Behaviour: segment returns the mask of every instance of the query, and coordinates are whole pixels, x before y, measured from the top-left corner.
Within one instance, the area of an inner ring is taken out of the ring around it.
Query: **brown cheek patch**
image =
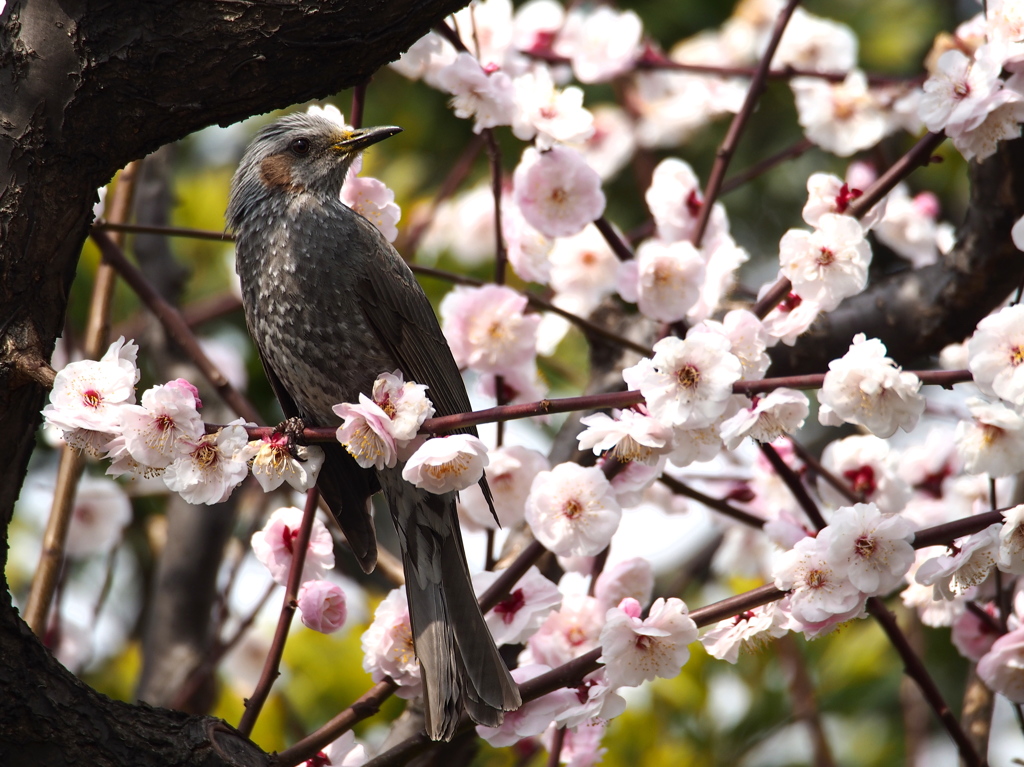
[[[291,163],[289,158],[281,155],[274,155],[264,159],[260,166],[260,179],[267,187],[282,189],[288,191],[295,191],[298,187],[293,182],[291,174]]]

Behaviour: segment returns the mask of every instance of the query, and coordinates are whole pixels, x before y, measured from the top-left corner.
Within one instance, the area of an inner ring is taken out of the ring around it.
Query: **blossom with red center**
[[[125,439],[125,446],[131,457],[141,464],[157,468],[165,468],[176,458],[179,437],[192,442],[198,441],[203,435],[205,428],[197,409],[197,399],[192,386],[180,380],[156,386],[143,393],[140,405],[124,405],[121,410],[121,426]]]
[[[827,527],[818,535],[828,547],[829,560],[836,564],[846,563],[846,575],[857,589],[870,596],[885,595],[895,589],[904,578],[914,561],[915,555],[912,545],[913,529],[909,521],[897,514],[883,514],[875,504],[856,504],[851,507],[840,508],[832,516]]]
[[[527,571],[507,597],[496,605],[485,617],[497,645],[511,645],[523,643],[534,633],[549,615],[561,605],[562,595],[557,586],[547,578],[534,566]],[[483,571],[473,575],[474,590],[481,595],[499,577],[497,572]]]
[[[864,596],[846,575],[846,563],[841,561],[833,561],[828,552],[828,541],[820,535],[816,537],[806,537],[797,542],[793,548],[780,555],[773,569],[774,584],[781,590],[791,591],[790,602],[792,618],[800,625],[806,624],[814,632],[818,625],[836,618],[848,619],[863,608]]]
[[[608,681],[611,686],[635,686],[658,677],[671,678],[678,674],[690,655],[688,645],[697,639],[697,627],[689,616],[685,603],[677,598],[659,599],[653,604],[646,619],[640,619],[641,609],[639,603],[631,598],[626,598],[618,606],[608,610],[599,640],[602,647],[601,662],[605,663]]]
[[[303,510],[295,507],[282,507],[273,512],[262,529],[252,535],[250,544],[258,561],[266,566],[275,582],[286,586],[294,552],[294,543],[302,526]],[[334,565],[334,548],[332,536],[321,519],[314,519],[303,567],[302,580],[320,580]]]
[[[816,301],[824,311],[832,311],[844,298],[861,292],[866,284],[868,267],[871,261],[871,247],[865,238],[863,226],[855,218],[834,214],[825,214],[819,217],[814,233],[791,228],[780,240],[781,273],[792,282],[794,291],[803,298]]]

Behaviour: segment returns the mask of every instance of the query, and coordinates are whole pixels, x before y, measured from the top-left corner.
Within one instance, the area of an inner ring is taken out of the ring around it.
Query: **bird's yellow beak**
[[[396,126],[379,126],[353,130],[345,132],[340,140],[331,145],[331,149],[348,154],[353,152],[360,151],[373,144],[395,135],[404,129]]]

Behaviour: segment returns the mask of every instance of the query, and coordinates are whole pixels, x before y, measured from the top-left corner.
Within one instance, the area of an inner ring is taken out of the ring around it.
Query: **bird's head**
[[[233,229],[244,219],[247,207],[255,200],[264,198],[268,195],[306,193],[337,198],[350,166],[365,148],[402,131],[400,127],[388,126],[352,129],[320,115],[304,113],[293,113],[261,129],[247,149],[233,179],[228,214],[229,223]]]

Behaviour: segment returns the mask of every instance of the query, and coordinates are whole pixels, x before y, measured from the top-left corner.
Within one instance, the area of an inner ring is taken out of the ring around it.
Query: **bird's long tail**
[[[517,709],[522,704],[519,691],[498,651],[481,613],[472,586],[458,524],[454,493],[435,495],[419,489],[401,479],[399,468],[380,472],[381,483],[387,495],[402,545],[406,584],[415,649],[423,673],[427,733],[433,740],[449,740],[454,735],[463,706],[475,722],[489,726],[501,725],[505,712]]]

